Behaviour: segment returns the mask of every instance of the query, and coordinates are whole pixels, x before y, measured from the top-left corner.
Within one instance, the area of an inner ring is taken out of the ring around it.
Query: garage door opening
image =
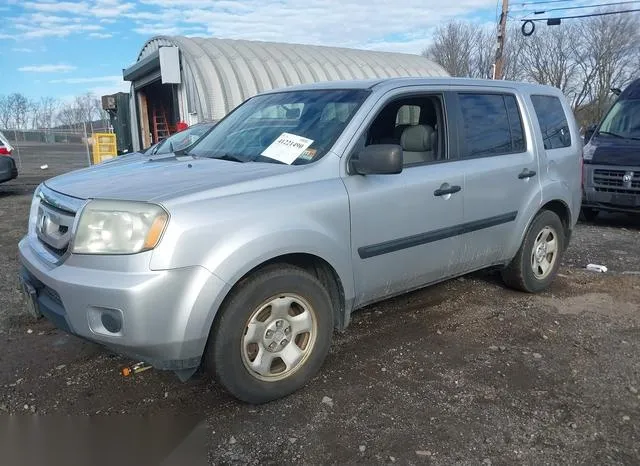
[[[169,84],[162,84],[159,80],[141,88],[138,92],[138,103],[140,115],[141,129],[141,147],[147,147],[175,133],[179,117],[175,85]]]

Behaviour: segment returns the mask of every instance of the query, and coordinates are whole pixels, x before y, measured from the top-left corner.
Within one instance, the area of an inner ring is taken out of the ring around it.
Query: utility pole
[[[502,10],[498,27],[498,45],[496,53],[494,68],[493,79],[500,80],[504,78],[504,48],[506,37],[506,28],[508,9],[509,4],[508,0],[502,0]]]

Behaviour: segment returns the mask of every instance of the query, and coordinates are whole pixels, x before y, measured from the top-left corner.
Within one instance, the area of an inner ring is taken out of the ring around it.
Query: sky
[[[98,96],[120,91],[129,92],[129,83],[122,82],[122,70],[135,63],[137,55],[146,41],[155,35],[177,35],[286,42],[348,47],[419,54],[429,43],[434,27],[451,19],[469,20],[485,26],[496,22],[499,0],[253,0],[68,0],[0,0],[0,16],[3,20],[0,30],[0,95],[18,91],[34,99],[44,96],[65,100],[86,92],[92,92]]]

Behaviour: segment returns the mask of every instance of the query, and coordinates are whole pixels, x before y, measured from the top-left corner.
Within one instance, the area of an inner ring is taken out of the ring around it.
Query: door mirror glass
[[[366,147],[353,158],[351,160],[351,167],[354,172],[362,175],[381,174],[397,174],[402,172],[403,166],[403,153],[402,149],[399,145],[389,144],[375,144]]]

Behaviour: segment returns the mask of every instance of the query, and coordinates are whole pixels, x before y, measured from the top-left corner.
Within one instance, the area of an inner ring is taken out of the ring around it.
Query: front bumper
[[[582,207],[615,212],[640,213],[640,177],[640,167],[625,167],[589,164],[584,164]],[[622,180],[623,175],[631,175],[631,181],[625,184]]]
[[[40,312],[60,329],[104,346],[115,352],[149,363],[156,368],[177,371],[198,367],[202,356],[217,307],[227,290],[227,284],[204,268],[194,267],[152,272],[148,267],[150,253],[119,257],[89,256],[70,256],[62,265],[54,266],[41,259],[30,245],[31,238],[26,237],[18,244],[21,266],[21,280],[29,284],[34,293],[33,297]],[[103,266],[99,269],[90,266],[101,262]]]

